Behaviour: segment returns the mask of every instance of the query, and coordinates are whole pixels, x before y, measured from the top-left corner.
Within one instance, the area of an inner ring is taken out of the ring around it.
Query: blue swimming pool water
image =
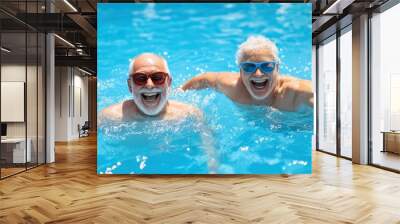
[[[261,34],[275,41],[280,51],[281,65],[281,73],[311,80],[311,4],[217,4],[98,4],[98,112],[110,105],[130,98],[126,83],[129,59],[143,52],[153,52],[164,56],[168,61],[173,78],[171,99],[197,106],[204,113],[204,124],[189,120],[179,122],[151,121],[122,123],[100,126],[98,132],[98,173],[128,174],[133,173],[146,173],[201,174],[209,172],[207,165],[208,158],[204,148],[209,147],[214,148],[218,163],[218,173],[243,173],[266,174],[288,173],[294,174],[311,172],[311,140],[313,120],[312,110],[306,110],[300,113],[294,112],[282,112],[271,108],[239,105],[232,102],[222,94],[209,90],[179,92],[175,90],[193,75],[206,71],[238,71],[235,62],[236,47],[251,34]]]

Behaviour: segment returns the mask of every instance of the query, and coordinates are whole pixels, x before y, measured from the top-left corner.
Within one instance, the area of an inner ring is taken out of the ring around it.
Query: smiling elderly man
[[[120,121],[130,121],[143,118],[153,118],[171,120],[183,118],[192,115],[197,116],[201,116],[201,112],[197,108],[190,105],[170,100],[168,100],[168,96],[172,80],[167,63],[163,57],[150,53],[143,53],[134,58],[131,63],[129,68],[128,87],[133,97],[132,99],[124,101],[124,102],[112,105],[106,108],[100,113],[99,117],[101,121],[107,120]]]
[[[309,107],[313,107],[313,94],[311,80],[302,80],[294,77],[286,76],[282,76],[279,72],[279,60],[277,47],[272,41],[262,36],[250,36],[245,42],[240,45],[237,54],[237,63],[240,69],[240,73],[228,72],[209,72],[201,74],[188,81],[181,87],[183,90],[194,89],[213,88],[225,94],[234,101],[242,104],[259,105],[265,105],[285,111],[297,111],[304,106]]]
[[[203,147],[208,157],[208,165],[209,173],[216,173],[218,168],[217,154],[214,148],[212,136],[209,129],[205,126],[201,111],[196,107],[186,104],[174,101],[168,99],[169,92],[171,87],[172,78],[170,74],[166,60],[160,56],[150,53],[143,53],[132,60],[129,69],[128,87],[134,99],[125,100],[124,102],[112,105],[102,110],[99,116],[99,125],[110,122],[114,123],[134,121],[143,119],[176,120],[181,120],[190,117],[194,117],[196,121],[200,123],[200,133]]]

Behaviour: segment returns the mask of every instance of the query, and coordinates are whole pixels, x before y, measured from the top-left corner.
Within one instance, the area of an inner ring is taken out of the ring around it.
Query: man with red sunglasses
[[[131,61],[127,82],[129,90],[133,97],[129,100],[108,107],[103,110],[100,115],[100,119],[105,120],[130,121],[143,118],[153,118],[170,120],[179,119],[192,115],[197,116],[201,116],[201,112],[196,107],[186,104],[170,100],[168,100],[168,96],[172,80],[166,60],[160,56],[150,53],[144,53],[139,55]]]
[[[240,69],[240,73],[228,72],[209,72],[201,74],[189,80],[182,86],[182,90],[194,89],[213,88],[225,94],[234,101],[242,104],[259,105],[265,105],[285,111],[298,111],[302,108],[313,108],[313,94],[311,81],[288,76],[281,76],[279,73],[279,64],[278,51],[276,45],[268,39],[262,36],[250,36],[245,42],[240,45],[237,54],[237,63]]]
[[[127,82],[129,90],[133,98],[117,104],[109,106],[102,111],[99,116],[99,125],[108,121],[114,122],[135,121],[141,119],[147,119],[152,118],[166,120],[180,120],[189,117],[193,117],[202,124],[202,112],[196,107],[176,101],[168,100],[168,96],[172,80],[166,60],[160,56],[150,53],[143,53],[134,58],[131,62],[129,68],[129,72]],[[201,135],[203,143],[203,147],[208,157],[208,163],[209,173],[216,173],[218,164],[217,159],[217,155],[213,145],[212,135],[209,132],[208,128],[203,125],[198,126],[202,128]]]

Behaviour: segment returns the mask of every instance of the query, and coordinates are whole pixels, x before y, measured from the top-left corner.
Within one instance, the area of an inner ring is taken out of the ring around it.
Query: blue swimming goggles
[[[277,64],[277,62],[267,62],[269,61],[261,62],[254,62],[246,61],[248,62],[243,62],[239,65],[242,70],[247,74],[251,74],[255,72],[259,68],[264,74],[268,74],[272,72]]]

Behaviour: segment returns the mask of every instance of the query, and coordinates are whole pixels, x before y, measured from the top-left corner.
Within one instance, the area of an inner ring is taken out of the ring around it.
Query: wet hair
[[[159,55],[152,53],[144,53],[140,54],[130,60],[129,68],[128,72],[128,76],[132,73],[134,69],[134,65],[136,58],[145,54],[147,54],[155,56],[161,58],[164,63],[164,65],[167,71],[167,73],[171,75],[169,69],[168,64],[165,58]]]
[[[246,41],[239,45],[236,55],[236,63],[239,64],[243,61],[245,54],[245,52],[255,50],[265,49],[271,51],[275,61],[279,62],[280,60],[278,56],[278,49],[274,42],[273,42],[269,39],[261,35],[257,35],[253,36],[249,36]]]

